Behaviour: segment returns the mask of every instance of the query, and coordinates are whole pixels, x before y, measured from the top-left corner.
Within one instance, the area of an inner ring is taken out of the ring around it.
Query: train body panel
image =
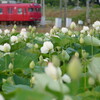
[[[41,6],[38,4],[33,3],[29,4],[25,4],[21,3],[23,4],[0,4],[0,21],[40,21],[41,19],[41,14],[42,16],[41,11]]]

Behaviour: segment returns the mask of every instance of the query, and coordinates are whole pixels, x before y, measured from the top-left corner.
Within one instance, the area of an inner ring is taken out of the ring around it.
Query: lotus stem
[[[7,68],[7,58],[6,54],[4,58],[5,60],[5,71]]]
[[[93,51],[94,53],[93,48],[93,39],[91,35],[91,54],[93,58]]]

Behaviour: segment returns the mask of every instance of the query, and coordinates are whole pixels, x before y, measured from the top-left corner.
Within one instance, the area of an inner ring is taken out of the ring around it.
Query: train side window
[[[0,10],[0,14],[3,14],[3,11],[1,7]]]
[[[13,13],[13,8],[8,8],[8,13],[11,14]]]
[[[29,8],[28,11],[30,12],[34,12],[34,8]]]
[[[22,14],[22,8],[18,8],[18,14]]]

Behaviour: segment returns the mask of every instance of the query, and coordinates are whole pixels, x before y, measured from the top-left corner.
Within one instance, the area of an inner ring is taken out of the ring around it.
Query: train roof
[[[32,6],[37,7],[41,7],[41,5],[36,3],[17,3],[15,4],[0,4],[0,7],[9,6],[7,7],[14,6],[12,7],[24,6],[28,6],[26,7]]]

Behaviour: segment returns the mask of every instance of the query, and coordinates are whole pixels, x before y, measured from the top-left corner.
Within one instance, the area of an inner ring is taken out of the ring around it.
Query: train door
[[[23,15],[24,13],[23,12],[23,8],[22,7],[18,7],[17,9],[17,13],[16,20],[19,21],[23,21],[24,20],[23,16],[24,17]]]
[[[0,6],[0,21],[6,21],[6,15],[7,17],[6,12],[6,7]]]
[[[14,21],[14,7],[7,7],[7,16],[8,14],[7,19],[9,21]]]
[[[36,9],[35,7],[36,15],[37,15],[36,18],[37,19],[41,18],[41,8],[37,7]]]
[[[30,21],[34,20],[35,16],[34,18],[35,15],[35,12],[33,7],[30,6],[28,9],[28,17]]]
[[[4,8],[0,7],[0,21],[3,21],[3,16],[4,12],[3,14],[3,9]]]
[[[23,20],[26,21],[28,20],[27,12],[27,8],[25,6],[23,9]]]
[[[35,21],[37,17],[37,13],[35,7],[34,8],[34,17]]]

